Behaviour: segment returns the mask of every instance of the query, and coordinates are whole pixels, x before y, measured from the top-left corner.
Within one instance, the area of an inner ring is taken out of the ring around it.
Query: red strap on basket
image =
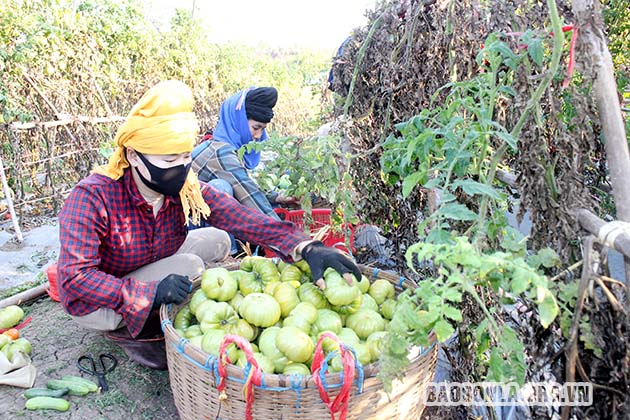
[[[21,323],[13,327],[8,328],[4,329],[0,329],[0,334],[4,332],[14,328],[19,330],[26,326],[27,325],[32,321],[32,317],[30,316],[29,316]]]
[[[248,340],[240,336],[231,334],[224,335],[219,351],[219,362],[218,369],[220,377],[220,381],[217,388],[220,393],[220,400],[227,398],[225,391],[225,380],[227,377],[226,365],[230,363],[227,353],[227,348],[230,344],[234,343],[245,353],[247,360],[251,365],[250,369],[243,388],[243,395],[246,401],[246,420],[252,420],[252,414],[251,410],[254,398],[254,385],[260,386],[262,382],[262,372],[256,360],[253,355],[253,350]]]
[[[329,410],[331,415],[331,419],[335,420],[335,413],[340,412],[339,420],[345,420],[347,413],[351,388],[355,372],[355,361],[352,352],[345,347],[334,333],[328,332],[324,332],[320,336],[316,346],[311,368],[313,379],[319,391],[320,397]],[[335,399],[331,402],[330,397],[322,382],[320,375],[321,366],[325,358],[322,346],[322,342],[324,338],[328,338],[336,342],[339,346],[340,355],[343,365],[343,381],[340,392]]]

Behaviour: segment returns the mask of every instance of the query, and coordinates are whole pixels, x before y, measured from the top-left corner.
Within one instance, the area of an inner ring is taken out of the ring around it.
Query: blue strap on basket
[[[303,379],[303,375],[299,374],[291,374],[290,377],[291,385],[291,389],[295,390],[296,396],[296,414],[300,414],[301,402],[301,392]]]
[[[399,278],[398,288],[404,288],[404,283],[407,279],[405,277],[401,276]],[[378,268],[374,268],[373,270],[372,277],[373,279],[377,279],[378,274],[381,270]]]
[[[319,376],[324,389],[328,392],[329,389],[341,387],[344,381],[344,374],[343,369],[340,373],[340,379],[339,384],[329,385],[327,384],[325,376],[328,372],[328,362],[337,355],[339,355],[338,351],[335,350],[328,353],[322,363],[321,368],[319,372]],[[351,351],[354,357],[355,363],[355,368],[357,372],[357,378],[353,381],[357,384],[358,393],[362,393],[363,390],[364,374],[363,368],[357,357],[354,349],[350,347],[343,345],[346,349]]]

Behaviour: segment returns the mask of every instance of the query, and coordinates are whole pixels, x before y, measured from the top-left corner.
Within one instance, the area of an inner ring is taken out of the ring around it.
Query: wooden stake
[[[2,183],[3,190],[6,198],[8,207],[15,231],[18,242],[22,243],[23,239],[21,230],[15,212],[11,196],[11,191],[8,185],[1,157],[0,158],[0,175]]]

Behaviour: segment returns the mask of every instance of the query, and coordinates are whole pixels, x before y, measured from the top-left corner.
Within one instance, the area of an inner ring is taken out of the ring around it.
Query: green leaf
[[[539,298],[538,305],[540,320],[542,326],[546,328],[552,323],[558,314],[559,309],[556,301],[554,297],[551,292],[547,289],[543,288],[540,285],[538,288],[538,296],[542,295],[542,299]]]
[[[414,187],[420,183],[426,174],[422,172],[416,172],[404,178],[403,183],[402,190],[403,198],[407,198],[411,193]]]
[[[557,253],[553,249],[549,248],[543,248],[533,255],[528,258],[527,263],[531,266],[537,269],[541,267],[549,268],[561,265],[561,260]]]
[[[515,151],[517,150],[517,141],[510,133],[501,131],[494,131],[491,133],[509,145],[512,150]]]
[[[542,66],[543,62],[544,53],[543,52],[542,43],[541,39],[537,38],[533,38],[528,45],[528,53],[531,58],[538,66]]]
[[[461,187],[464,192],[469,195],[472,196],[476,194],[481,195],[485,195],[498,200],[503,199],[502,195],[498,192],[492,187],[482,183],[472,180],[469,179],[465,180],[457,181],[453,183],[453,188]]]
[[[520,294],[527,290],[532,280],[532,273],[531,272],[520,267],[517,267],[514,271],[512,275],[512,279],[510,284],[511,288],[511,292],[515,294]]]
[[[446,317],[452,319],[450,320],[461,322],[463,318],[462,317],[461,311],[449,305],[444,305],[443,308],[443,312]]]
[[[450,301],[453,302],[461,302],[462,300],[462,293],[457,289],[452,287],[445,290],[442,296],[444,300]]]
[[[466,221],[474,220],[477,218],[477,214],[468,209],[467,207],[461,204],[455,203],[450,203],[440,208],[437,213],[447,218],[455,220]]]
[[[442,319],[434,325],[433,329],[439,341],[443,342],[450,338],[454,332],[454,328],[452,327],[450,323],[443,319]]]

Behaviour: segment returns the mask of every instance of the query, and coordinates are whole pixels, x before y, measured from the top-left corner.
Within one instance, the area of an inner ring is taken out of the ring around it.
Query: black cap
[[[276,105],[277,99],[277,90],[273,87],[262,87],[251,90],[247,94],[245,100],[245,109],[247,118],[264,123],[270,122],[274,115],[272,108]]]

